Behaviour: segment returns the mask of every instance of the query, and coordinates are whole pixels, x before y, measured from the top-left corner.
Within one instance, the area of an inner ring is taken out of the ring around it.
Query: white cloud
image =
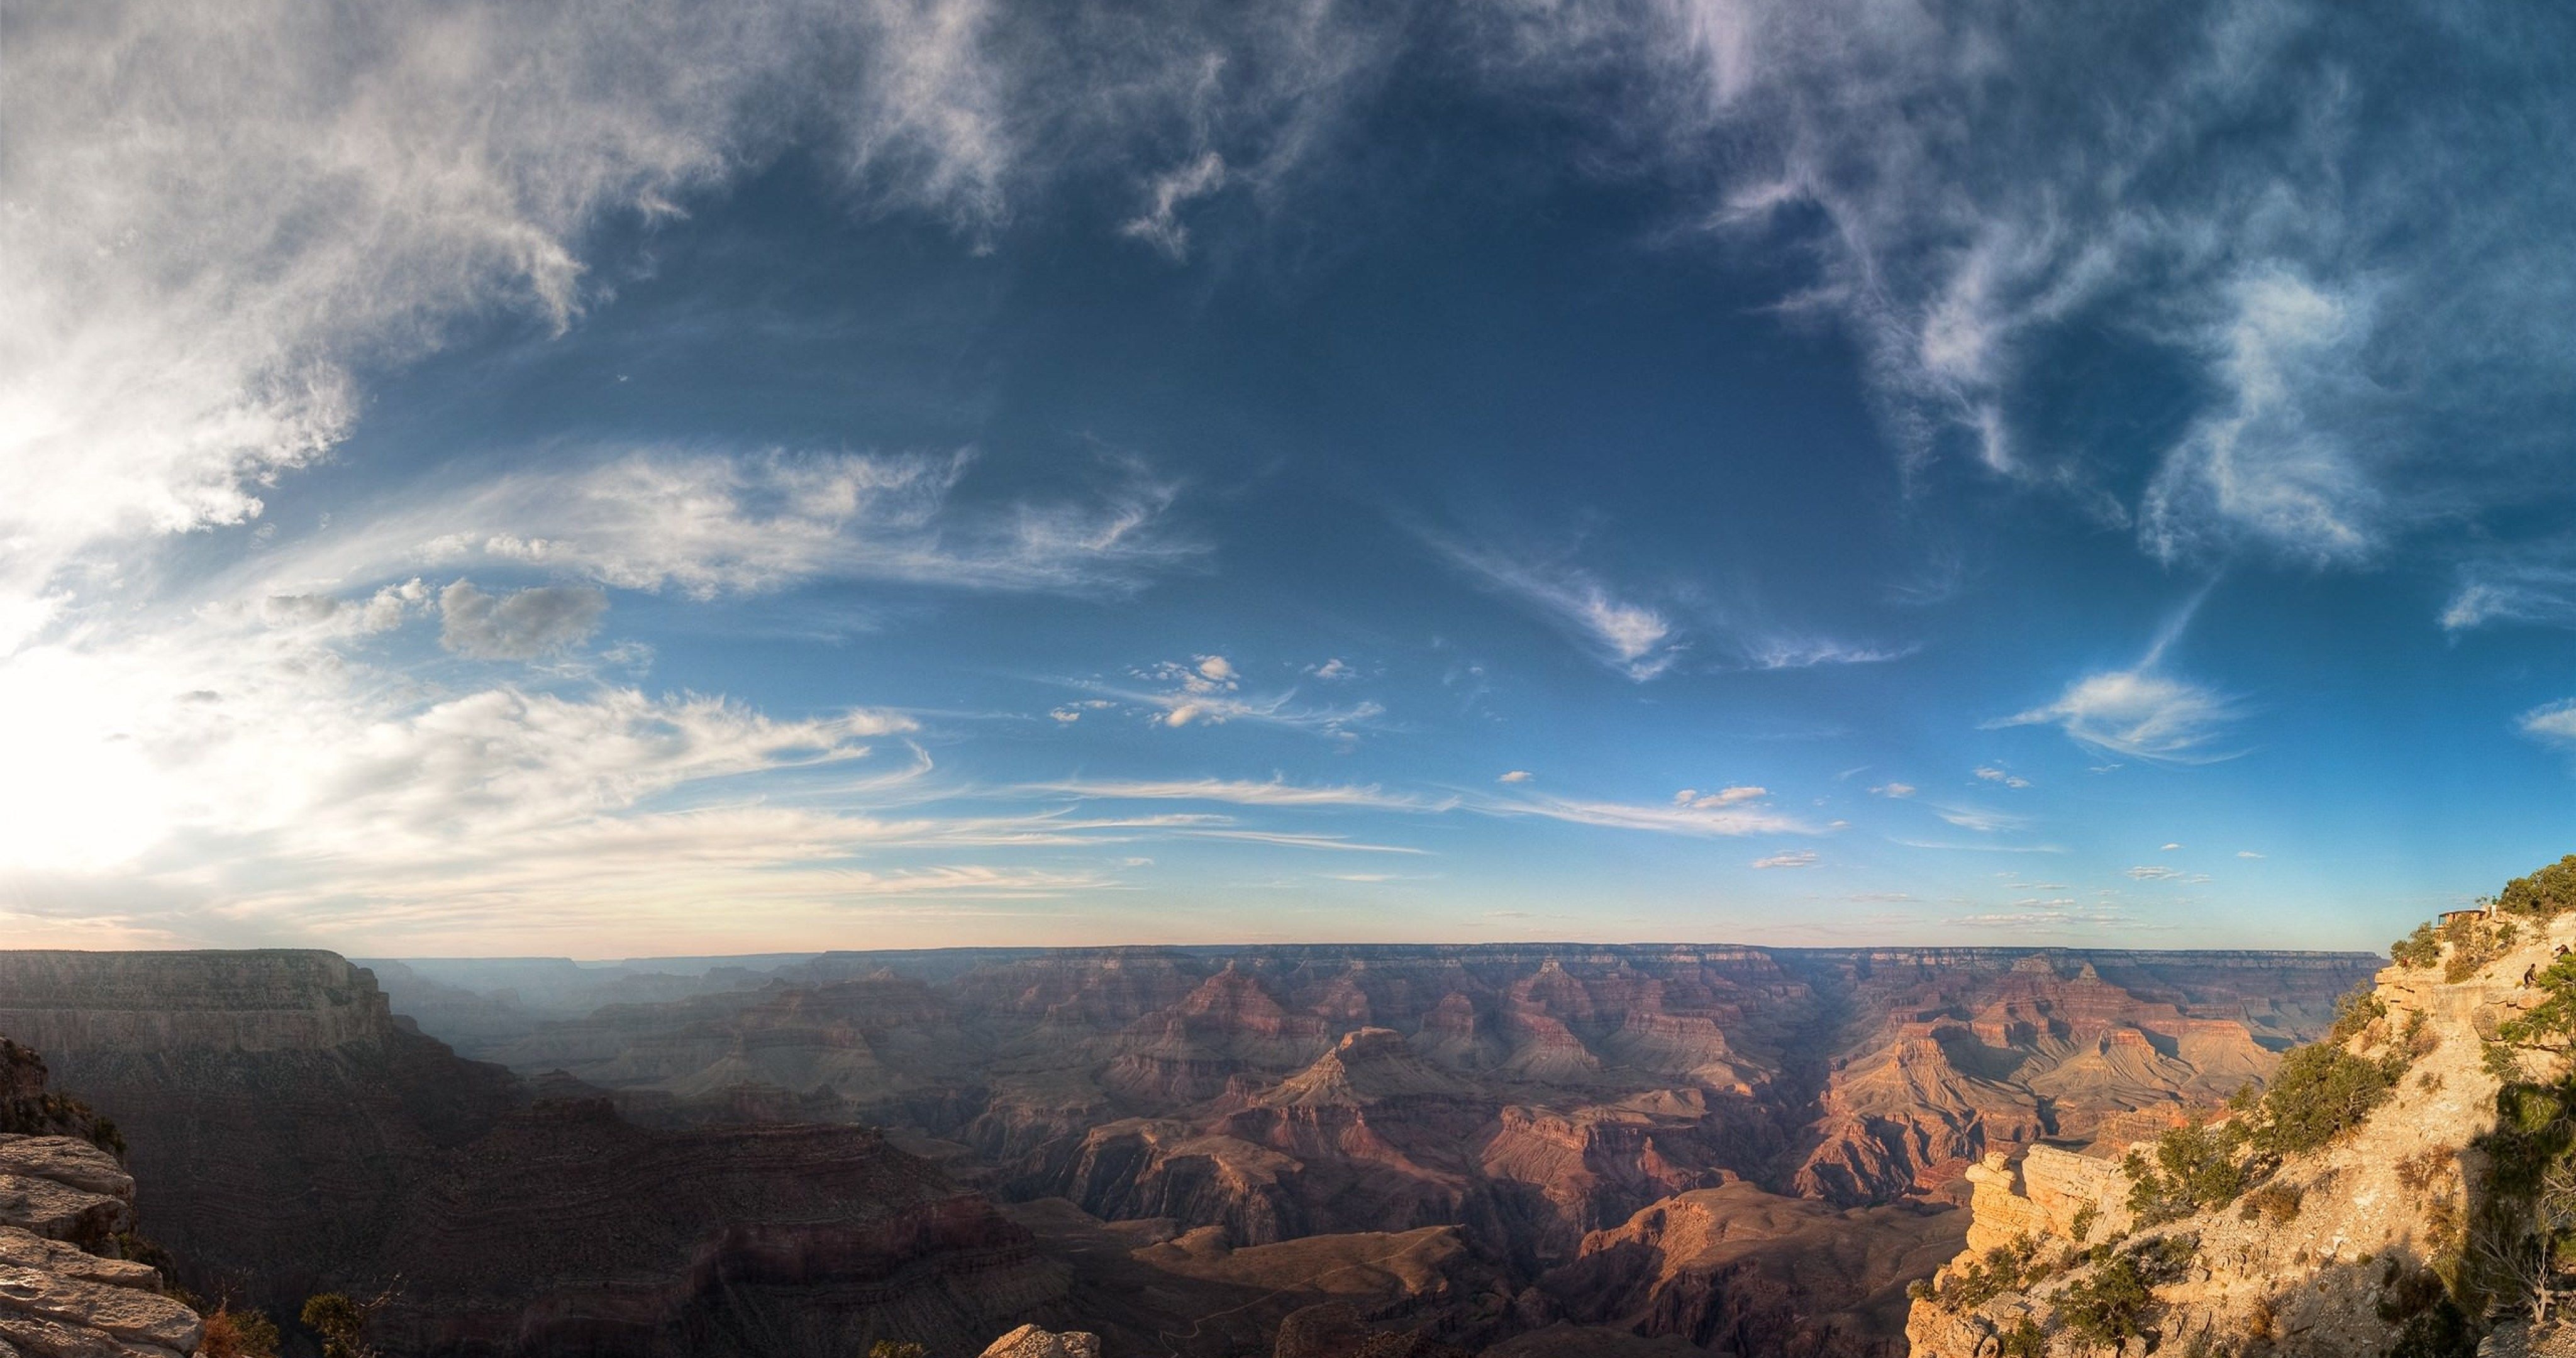
[[[1026,785],[1022,790],[1104,800],[1181,800],[1306,811],[1350,811],[1437,814],[1455,812],[1510,819],[1532,817],[1600,827],[1699,836],[1735,836],[1763,833],[1813,834],[1816,828],[1758,804],[1763,796],[1760,789],[1735,789],[1660,805],[1483,793],[1418,794],[1368,785],[1315,785],[1211,779],[1173,780],[1074,780]],[[1243,832],[1226,830],[1227,837],[1242,837]]]
[[[1153,177],[1148,186],[1148,206],[1144,213],[1121,226],[1121,233],[1148,242],[1177,262],[1188,254],[1189,228],[1178,220],[1178,209],[1192,201],[1215,193],[1225,185],[1227,175],[1224,157],[1210,150],[1191,161]]]
[[[2263,853],[2249,850],[2239,850],[2235,856],[2240,859],[2253,860],[2260,860],[2266,857]]]
[[[1525,783],[1531,781],[1534,776],[1530,771],[1517,769],[1507,771],[1497,778],[1497,782],[1507,784]]]
[[[1945,822],[1958,827],[1985,833],[2019,830],[2028,827],[2029,819],[2025,816],[1982,808],[1926,803],[1927,808]]]
[[[571,648],[594,635],[607,608],[606,596],[599,589],[583,587],[535,587],[493,596],[460,579],[445,587],[438,595],[442,644],[446,649],[472,658],[525,660]]]
[[[1344,705],[1301,704],[1294,689],[1269,695],[1243,691],[1242,674],[1230,660],[1220,655],[1200,655],[1188,661],[1166,661],[1134,671],[1134,677],[1163,687],[1153,690],[1119,688],[1093,683],[1083,685],[1121,703],[1145,710],[1155,724],[1167,727],[1216,726],[1238,721],[1298,729],[1347,740],[1384,717],[1385,708],[1371,700]]]
[[[2140,535],[2163,559],[2222,555],[2233,538],[2248,537],[2321,564],[2360,559],[2375,550],[2382,537],[2380,492],[2329,419],[2329,408],[2354,403],[2358,347],[2371,337],[2367,299],[2356,284],[2330,290],[2272,264],[2233,281],[2224,291],[2225,316],[2206,342],[2215,352],[2210,364],[2226,391],[2226,403],[2203,414],[2164,461],[2140,505]]]
[[[2205,762],[2229,756],[2211,751],[2211,745],[2240,714],[2237,702],[2217,690],[2142,668],[2093,674],[2073,682],[2055,702],[1985,724],[1989,729],[2025,725],[2056,725],[2081,744],[2130,757],[2175,763]]]
[[[2505,6],[2430,32],[2407,15],[2295,0],[2156,13],[2077,5],[2041,14],[1835,0],[1684,0],[1644,9],[1580,1],[1520,7],[1514,65],[1574,99],[1593,86],[1620,88],[1623,126],[1666,155],[1680,183],[1718,186],[1710,227],[1751,245],[1805,247],[1818,266],[1780,310],[1839,319],[1861,342],[1886,425],[1921,464],[1957,448],[2000,476],[2058,492],[2090,518],[2133,525],[2144,548],[2167,556],[2251,548],[2314,564],[2364,559],[2408,528],[2450,520],[2463,499],[2508,504],[2563,460],[2551,430],[2576,357],[2562,339],[2576,264],[2549,243],[2576,203],[2566,176],[2531,171],[2576,136],[2576,113],[2544,40],[2494,41]],[[2172,434],[2127,458],[2057,424],[2066,365],[2116,355],[2097,405],[2134,391],[2185,404]],[[2468,460],[2516,474],[2423,492]],[[2422,203],[2479,201],[2478,213],[2426,216]],[[2417,94],[2394,105],[2367,92],[2401,86]]]
[[[1305,672],[1315,678],[1327,681],[1343,681],[1357,676],[1355,669],[1340,658],[1330,658],[1320,664],[1306,667]]]
[[[1340,835],[1265,831],[1245,829],[1176,830],[1181,837],[1223,840],[1271,846],[1325,851],[1420,855],[1428,851],[1415,847],[1356,840]]]
[[[1705,809],[1758,801],[1769,797],[1768,789],[1758,786],[1736,785],[1709,792],[1702,792],[1696,789],[1683,789],[1675,794],[1673,801],[1675,806]]]
[[[1262,782],[1207,778],[1199,779],[1135,780],[1095,779],[1025,784],[1023,791],[1106,800],[1171,800],[1206,801],[1246,806],[1306,808],[1347,808],[1423,812],[1446,810],[1459,804],[1458,799],[1389,791],[1377,785],[1300,785],[1278,780]]]
[[[1092,499],[971,511],[954,508],[951,494],[972,469],[972,457],[765,453],[736,455],[657,450],[596,459],[565,455],[550,466],[504,475],[438,498],[420,499],[287,547],[250,563],[267,578],[293,582],[360,582],[428,567],[538,568],[628,590],[674,590],[695,599],[775,590],[815,579],[886,580],[969,589],[1069,591],[1124,588],[1148,571],[1189,560],[1201,547],[1170,534],[1165,517],[1178,491],[1131,462],[1110,463],[1107,483]]]
[[[923,214],[987,244],[1019,200],[1186,136],[1194,149],[1156,198],[1162,238],[1179,246],[1178,206],[1223,178],[1273,190],[1329,129],[1344,95],[1397,55],[1364,17],[1340,12],[1168,13],[1149,35],[1127,14],[1036,16],[980,0],[752,0],[716,7],[675,0],[635,0],[608,8],[553,0],[346,7],[257,0],[175,12],[138,0],[105,0],[12,22],[0,200],[44,208],[0,217],[0,455],[12,492],[0,500],[0,655],[24,642],[128,558],[118,545],[261,516],[274,483],[337,449],[366,402],[358,374],[395,370],[497,314],[566,329],[606,290],[591,248],[670,219],[772,161],[797,136],[859,211]],[[1072,558],[1136,549],[1115,511],[1085,509],[987,525],[997,542],[939,545],[974,564],[1000,548],[1004,575],[1059,575]],[[679,560],[656,560],[647,539],[573,542],[600,573],[700,591],[764,586],[782,568],[753,542],[681,543]],[[558,535],[542,520],[452,525],[489,556]],[[921,542],[833,550],[901,563]],[[762,524],[810,549],[795,515]]]
[[[2515,623],[2566,628],[2576,626],[2576,569],[2565,564],[2563,547],[2554,545],[2530,557],[2481,560],[2461,567],[2457,588],[2437,619],[2444,630],[2455,633],[2495,623]]]
[[[1640,805],[1594,800],[1529,797],[1466,803],[1467,809],[1502,817],[1532,816],[1581,825],[1687,835],[1729,837],[1767,833],[1816,833],[1813,827],[1771,809],[1740,803],[1732,805]]]
[[[1819,861],[1819,854],[1815,851],[1802,849],[1785,851],[1754,860],[1750,866],[1759,869],[1803,868],[1813,866]]]
[[[1913,797],[1918,790],[1915,786],[1901,782],[1893,781],[1868,789],[1873,794],[1900,799]]]
[[[1485,550],[1434,537],[1430,541],[1449,561],[1487,588],[1515,599],[1576,639],[1604,663],[1641,683],[1659,676],[1677,662],[1684,650],[1676,625],[1661,609],[1619,598],[1591,574],[1570,567],[1533,565],[1525,553]]]
[[[1884,663],[1909,657],[1919,648],[1912,646],[1881,646],[1853,643],[1827,638],[1770,636],[1739,638],[1738,644],[1749,667],[1762,670],[1802,669],[1827,665],[1856,665]]]
[[[2524,735],[2540,742],[2576,750],[2576,699],[2568,699],[2534,708],[2524,713],[2517,721],[2517,729]]]
[[[2031,785],[2028,779],[2010,773],[2003,769],[1991,766],[1978,766],[1973,771],[1974,776],[1980,780],[2002,784],[2007,787],[2017,789],[2027,788]]]
[[[2179,843],[2173,842],[2168,842],[2161,846],[2160,851],[2169,853],[2181,850],[2183,846]]]

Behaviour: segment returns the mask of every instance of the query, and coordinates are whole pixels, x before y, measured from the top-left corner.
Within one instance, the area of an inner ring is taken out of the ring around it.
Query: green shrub
[[[2293,1050],[2285,1057],[2262,1103],[2257,1125],[2249,1136],[2256,1149],[2271,1155],[2297,1154],[2324,1147],[2355,1128],[2388,1097],[2404,1067],[2354,1056],[2334,1041],[2323,1041]]]
[[[2019,1318],[2012,1328],[1999,1336],[1998,1358],[2046,1358],[2046,1338],[2039,1326],[2028,1316]]]
[[[2497,908],[2502,913],[2547,919],[2576,909],[2576,855],[2568,855],[2528,876],[2510,880],[2496,899]]]
[[[2237,1198],[2246,1185],[2246,1169],[2242,1159],[2244,1132],[2236,1122],[2213,1127],[2191,1126],[2168,1128],[2156,1141],[2153,1160],[2132,1149],[2121,1165],[2133,1182],[2127,1204],[2142,1227],[2179,1219],[2196,1211],[2216,1209]]]
[[[2199,1237],[2195,1234],[2179,1233],[2152,1238],[2128,1252],[2141,1279],[2151,1288],[2182,1280],[2198,1255]]]
[[[2385,1003],[2377,998],[2368,986],[2364,985],[2342,996],[2337,1000],[2334,1019],[2322,1041],[2336,1045],[2345,1045],[2387,1015]]]
[[[379,1351],[365,1340],[365,1330],[374,1313],[388,1298],[380,1297],[370,1302],[359,1302],[342,1293],[323,1293],[308,1298],[301,1308],[300,1321],[320,1337],[322,1358],[378,1358]]]
[[[2392,945],[2389,955],[2396,964],[2413,969],[2428,969],[2440,962],[2440,941],[2430,921],[2418,925],[2411,934]]]
[[[2069,1233],[2073,1242],[2078,1245],[2085,1245],[2099,1217],[2099,1206],[2093,1203],[2086,1203],[2077,1209],[2070,1222]]]
[[[2456,984],[2469,978],[2499,955],[2509,939],[2509,934],[2490,925],[2484,918],[2469,916],[2453,920],[2442,928],[2441,938],[2451,946],[2451,954],[2445,965],[2444,980]]]
[[[2542,993],[2538,1002],[2514,1018],[2499,1025],[2497,1032],[2502,1043],[2564,1053],[2576,1048],[2576,952],[2558,958],[2536,976],[2534,984]]]
[[[2114,1345],[2144,1334],[2144,1321],[2156,1302],[2132,1255],[2120,1253],[2089,1275],[2066,1288],[2060,1295],[2059,1318],[2067,1330],[2095,1344]]]
[[[918,1342],[881,1339],[874,1342],[868,1350],[867,1358],[928,1358],[928,1348]]]
[[[2043,1273],[2032,1268],[2037,1246],[2028,1236],[2016,1236],[2010,1242],[1990,1248],[1978,1259],[1951,1271],[1930,1294],[1933,1302],[1952,1311],[1969,1311],[2003,1294],[2021,1290]]]

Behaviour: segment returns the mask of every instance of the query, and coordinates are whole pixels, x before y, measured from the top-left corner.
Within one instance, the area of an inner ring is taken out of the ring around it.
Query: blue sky
[[[2132,8],[1565,1],[1480,8],[748,4],[725,12],[643,0],[622,7],[438,4],[352,15],[257,3],[180,17],[109,5],[17,23],[0,180],[0,746],[0,923],[23,945],[312,944],[362,953],[678,953],[979,943],[1512,938],[2367,947],[2576,845],[2576,475],[2576,172],[2576,31],[2533,6],[2258,4]]]

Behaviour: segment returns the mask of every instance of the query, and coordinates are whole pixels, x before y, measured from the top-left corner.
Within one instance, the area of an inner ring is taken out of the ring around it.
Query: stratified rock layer
[[[0,1133],[0,1358],[173,1358],[194,1352],[204,1328],[196,1313],[160,1292],[162,1280],[152,1267],[115,1257],[119,1234],[133,1229],[135,1182],[109,1153],[83,1138]],[[0,1087],[12,1098],[39,1102],[46,1096],[44,1068],[31,1051],[0,1039]]]
[[[2165,1240],[2186,1261],[2174,1276],[2157,1282],[2128,1352],[2261,1353],[2287,1358],[2336,1358],[2389,1352],[2407,1323],[2444,1295],[2442,1269],[2460,1270],[2464,1223],[2477,1220],[2486,1164],[2472,1143],[2496,1126],[2497,1078],[2485,1063],[2481,1040],[2539,996],[2522,983],[2576,943],[2576,917],[2518,922],[2516,945],[2454,982],[2442,967],[2379,971],[2374,993],[2385,1012],[2344,1041],[2352,1055],[2403,1066],[2392,1091],[2357,1127],[2321,1148],[2286,1156],[2260,1187],[2236,1201],[2171,1221],[2137,1228],[2126,1206],[2131,1180],[2116,1162],[2034,1146],[2018,1158],[1998,1151],[1971,1172],[1973,1223],[1949,1272],[1962,1271],[1987,1249],[2026,1241],[2041,1280],[1965,1304],[1929,1297],[1913,1303],[1907,1329],[1915,1358],[1992,1358],[2005,1336],[2028,1324],[2048,1358],[2080,1358],[2100,1351],[2064,1322],[2070,1290],[2099,1275],[2106,1241],[2131,1252]],[[2477,1352],[2519,1353],[2525,1337],[2509,1324]]]
[[[1029,1258],[1026,1236],[982,1198],[863,1127],[834,1125],[692,1131],[636,1127],[603,1098],[538,1100],[504,1068],[465,1061],[392,1015],[369,973],[325,952],[127,954],[0,953],[0,1022],[46,1043],[58,1081],[114,1116],[127,1134],[155,1232],[179,1259],[193,1289],[286,1315],[316,1291],[392,1292],[375,1337],[402,1354],[682,1354],[863,1352],[875,1337],[912,1338],[960,1348],[1062,1290],[1060,1274]],[[28,1206],[75,1230],[81,1203],[59,1186]],[[0,1171],[0,1203],[16,1182]]]

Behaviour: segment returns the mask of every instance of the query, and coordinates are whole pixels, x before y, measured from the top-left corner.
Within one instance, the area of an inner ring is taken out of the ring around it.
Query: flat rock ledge
[[[0,1134],[0,1358],[181,1358],[196,1351],[204,1329],[196,1313],[161,1293],[159,1273],[146,1265],[90,1252],[133,1227],[133,1182],[106,1152],[75,1138]]]
[[[1095,1334],[1084,1332],[1051,1332],[1029,1323],[1004,1335],[985,1349],[980,1358],[1100,1358],[1100,1340]]]

